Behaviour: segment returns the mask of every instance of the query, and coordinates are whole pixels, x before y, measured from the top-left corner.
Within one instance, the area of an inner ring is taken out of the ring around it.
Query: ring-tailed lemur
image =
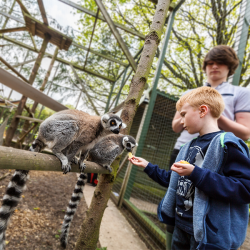
[[[83,162],[87,153],[100,139],[109,134],[113,133],[118,134],[121,128],[125,128],[126,126],[118,115],[110,114],[106,114],[101,117],[97,116],[92,116],[82,111],[76,110],[65,110],[54,114],[41,123],[37,139],[33,143],[29,150],[36,152],[40,152],[47,145],[52,151],[61,161],[63,173],[69,172],[71,168],[70,163],[75,160],[75,156],[78,151],[82,150],[82,152],[79,164],[80,170],[83,171],[86,166]],[[29,171],[21,170],[16,170],[7,188],[5,196],[3,197],[2,206],[0,209],[0,250],[5,249],[5,233],[9,219],[17,206],[26,183],[27,177]]]
[[[89,151],[88,156],[88,160],[96,163],[107,169],[112,173],[112,169],[110,166],[117,156],[121,154],[125,148],[129,152],[133,151],[132,150],[137,144],[135,140],[132,136],[119,134],[120,135],[116,135],[112,134],[113,135],[108,135],[103,138]],[[79,177],[76,185],[67,208],[66,214],[64,220],[62,227],[60,240],[62,248],[66,248],[67,244],[67,241],[70,225],[72,221],[78,205],[83,194],[83,190],[85,183],[86,177],[83,173]]]

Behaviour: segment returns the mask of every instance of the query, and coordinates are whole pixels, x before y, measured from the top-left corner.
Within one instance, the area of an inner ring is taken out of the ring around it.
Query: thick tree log
[[[145,42],[140,61],[130,86],[130,90],[127,98],[124,103],[124,106],[121,117],[123,121],[127,124],[127,128],[121,133],[125,134],[129,134],[130,129],[144,89],[156,51],[160,41],[170,3],[170,0],[158,0],[158,3],[150,30],[149,34],[145,37]],[[107,206],[107,202],[109,198],[117,173],[120,158],[119,157],[113,162],[112,167],[115,174],[101,175],[89,208],[87,212],[74,250],[95,250],[99,234],[99,230],[104,211]]]
[[[51,171],[61,171],[61,162],[57,157],[53,155],[22,150],[9,147],[0,146],[0,169],[13,169],[28,170]],[[109,171],[97,164],[93,162],[85,161],[86,166],[85,173],[93,173],[108,174]],[[72,164],[71,172],[80,172],[78,165]]]

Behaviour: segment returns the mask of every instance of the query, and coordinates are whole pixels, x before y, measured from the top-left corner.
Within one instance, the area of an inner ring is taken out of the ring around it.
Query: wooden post
[[[50,65],[47,72],[41,87],[40,90],[43,92],[47,83],[56,58],[58,53],[59,48],[57,46],[54,53],[54,54],[50,63]],[[22,145],[24,141],[26,136],[28,135],[27,131],[31,132],[30,131],[29,129],[30,125],[30,122],[26,120],[23,126],[22,131],[17,142],[17,145]],[[34,102],[32,107],[31,109],[31,113],[34,114],[37,107],[39,103],[38,102]]]
[[[23,95],[19,104],[15,114],[9,127],[6,134],[5,143],[4,145],[9,147],[14,136],[14,134],[18,126],[19,120],[20,119],[15,117],[18,115],[21,115],[27,100],[27,97],[24,96]],[[40,50],[36,61],[29,79],[29,84],[32,85],[34,81],[41,63],[43,57],[49,41],[50,39],[50,37],[47,33],[43,41],[42,46]]]

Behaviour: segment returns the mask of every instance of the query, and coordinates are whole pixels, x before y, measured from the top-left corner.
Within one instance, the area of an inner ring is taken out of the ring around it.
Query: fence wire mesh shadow
[[[157,216],[157,206],[164,195],[166,191],[166,189],[150,179],[143,171],[143,169],[133,165],[124,196],[125,203],[123,204],[130,210],[130,215],[126,214],[128,221],[134,225],[145,242],[148,242],[148,247],[155,249],[165,249],[165,225],[159,222]],[[168,170],[168,166],[171,153],[178,135],[172,131],[172,122],[175,112],[176,98],[167,94],[158,91],[157,96],[148,130],[146,133],[142,133],[142,136],[146,135],[145,138],[145,142],[142,151],[142,157],[155,164],[157,164],[162,168]],[[113,189],[113,196],[118,198],[120,193],[122,184],[128,164],[127,162],[125,167],[123,167],[116,179]],[[135,137],[138,130],[145,106],[145,104],[141,104],[138,109],[133,122],[130,134]],[[138,220],[139,224],[135,223],[134,222],[134,217]],[[125,152],[121,160],[122,161],[124,157],[127,157]],[[151,236],[144,236],[148,234]],[[150,238],[152,240],[146,240]]]

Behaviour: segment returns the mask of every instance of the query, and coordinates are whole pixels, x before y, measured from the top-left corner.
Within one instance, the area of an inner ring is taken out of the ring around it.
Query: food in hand
[[[191,164],[189,162],[182,160],[180,161],[179,162],[179,163],[184,164]]]
[[[134,156],[133,155],[130,151],[128,154],[128,158],[130,159]]]

